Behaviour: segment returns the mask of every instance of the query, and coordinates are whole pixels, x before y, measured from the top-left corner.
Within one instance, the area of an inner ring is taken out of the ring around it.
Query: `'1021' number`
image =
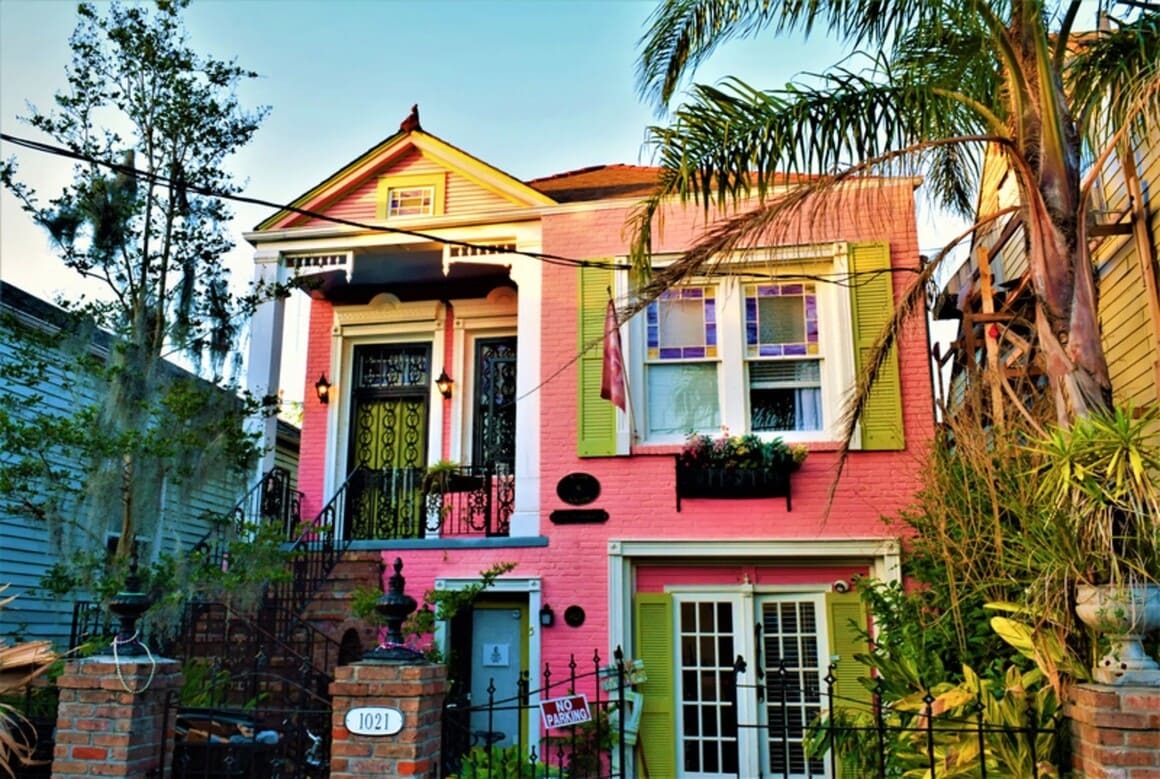
[[[355,735],[378,736],[384,736],[393,735],[401,731],[404,721],[401,710],[389,707],[358,707],[346,712],[344,724],[348,731]]]

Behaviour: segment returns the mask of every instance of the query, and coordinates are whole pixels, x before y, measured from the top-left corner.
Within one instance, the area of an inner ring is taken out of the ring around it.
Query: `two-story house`
[[[346,549],[376,551],[387,566],[401,557],[408,594],[467,586],[497,562],[517,564],[480,597],[471,613],[439,628],[436,637],[458,681],[482,700],[489,684],[510,692],[522,670],[535,679],[544,663],[566,670],[570,654],[585,658],[620,647],[647,667],[640,741],[651,777],[750,775],[802,764],[799,726],[789,749],[770,748],[766,670],[784,665],[798,693],[787,705],[799,725],[815,714],[832,657],[847,695],[858,695],[851,653],[859,644],[851,621],[866,625],[852,588],[856,577],[899,578],[900,538],[882,519],[907,503],[915,489],[917,460],[934,427],[926,332],[921,319],[906,329],[865,416],[832,502],[829,496],[839,445],[839,419],[865,355],[919,263],[912,179],[878,181],[848,192],[831,213],[810,213],[774,242],[735,253],[715,271],[661,297],[619,328],[628,396],[623,410],[599,396],[607,300],[629,298],[626,220],[657,177],[656,169],[611,164],[523,182],[419,128],[385,139],[250,231],[258,280],[297,280],[312,299],[305,371],[320,397],[305,404],[298,486],[304,493],[303,517],[333,524]],[[806,445],[810,455],[776,498],[677,488],[676,456],[691,431],[720,436],[722,429]],[[279,384],[283,305],[272,301],[255,319],[250,360],[252,390],[271,393]],[[688,246],[712,217],[672,204],[654,246],[658,267]],[[535,743],[541,724],[515,714],[492,727],[503,743]]]

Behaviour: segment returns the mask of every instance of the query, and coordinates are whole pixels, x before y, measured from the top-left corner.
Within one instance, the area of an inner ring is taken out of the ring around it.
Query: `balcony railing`
[[[346,535],[349,540],[396,540],[440,537],[507,536],[514,503],[514,478],[506,469],[487,466],[459,466],[434,473],[424,468],[357,469],[347,483],[344,511]]]

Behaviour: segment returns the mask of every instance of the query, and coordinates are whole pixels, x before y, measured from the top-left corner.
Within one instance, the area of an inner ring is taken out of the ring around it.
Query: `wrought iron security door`
[[[427,423],[431,376],[430,346],[424,344],[380,344],[355,347],[354,360],[349,462],[352,470],[362,467],[368,475],[352,492],[352,504],[348,512],[347,536],[357,539],[397,538],[417,537],[423,533],[423,499],[421,485],[426,464]]]
[[[476,368],[475,406],[473,440],[473,460],[477,465],[488,466],[493,473],[511,473],[514,466],[516,441],[515,432],[515,411],[517,338],[513,337],[477,339],[475,352]]]

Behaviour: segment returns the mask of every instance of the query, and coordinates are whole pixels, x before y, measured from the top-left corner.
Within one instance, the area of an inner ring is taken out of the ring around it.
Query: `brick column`
[[[427,664],[397,664],[369,661],[338,668],[330,690],[332,696],[333,718],[330,779],[351,779],[367,777],[415,777],[434,779],[439,775],[442,709],[446,687],[446,670],[444,666]],[[369,706],[395,708],[403,713],[403,730],[391,736],[369,736],[352,734],[345,726],[345,716],[351,709]]]
[[[146,657],[118,663],[110,657],[94,657],[67,663],[64,672],[57,681],[59,700],[52,779],[73,779],[80,776],[168,778],[173,751],[174,721],[165,722],[169,692],[180,687],[182,680],[180,664],[172,660],[157,659],[155,668]],[[163,741],[165,765],[161,766]]]
[[[1072,690],[1067,708],[1070,721],[1074,775],[1079,779],[1160,779],[1160,687],[1128,686],[1112,686],[1096,684],[1082,684]]]

